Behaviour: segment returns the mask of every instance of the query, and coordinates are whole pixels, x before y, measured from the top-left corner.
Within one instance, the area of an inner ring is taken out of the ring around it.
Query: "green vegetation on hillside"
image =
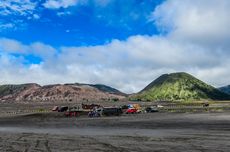
[[[158,100],[181,101],[201,100],[205,99],[214,100],[225,100],[230,99],[230,96],[209,85],[186,73],[173,73],[171,74],[165,74],[161,76],[151,83],[145,88],[140,92],[130,97],[130,100],[155,101]]]

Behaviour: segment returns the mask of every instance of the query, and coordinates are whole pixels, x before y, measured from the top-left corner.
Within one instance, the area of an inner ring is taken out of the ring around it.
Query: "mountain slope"
[[[40,88],[41,87],[40,85],[31,83],[32,84],[28,84],[12,85],[0,85],[0,98],[4,98],[3,97],[7,98],[11,98],[21,93],[22,92],[36,88]]]
[[[0,101],[30,101],[28,102],[37,101],[48,101],[46,102],[53,101],[51,102],[60,101],[91,101],[108,100],[119,99],[124,98],[124,94],[117,90],[108,86],[100,85],[80,84],[67,84],[61,85],[63,84],[50,85],[42,86],[35,84],[23,84],[21,85],[4,85],[0,86]]]
[[[77,83],[73,84],[69,84],[71,85],[82,86],[86,85],[85,86],[87,85],[97,89],[103,92],[114,94],[125,96],[126,96],[126,94],[116,89],[109,86],[108,86],[101,84],[86,84]]]
[[[227,86],[226,86],[218,88],[219,90],[225,93],[230,94],[230,85],[229,85]]]
[[[143,90],[136,94],[130,97],[131,100],[187,100],[200,100],[204,99],[219,100],[223,100],[230,99],[230,96],[209,85],[186,73],[181,72],[181,73],[164,74],[155,80],[146,87]]]

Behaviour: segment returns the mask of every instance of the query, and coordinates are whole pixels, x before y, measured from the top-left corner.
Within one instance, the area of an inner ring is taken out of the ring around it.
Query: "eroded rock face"
[[[96,87],[93,86],[95,85],[81,84],[61,84],[51,85],[41,86],[37,84],[23,84],[21,85],[4,85],[0,86],[1,90],[0,91],[0,99],[2,102],[5,101],[18,101],[16,102],[25,101],[31,102],[36,101],[41,101],[41,102],[45,101],[49,102],[50,101],[54,102],[57,101],[61,101],[65,102],[70,101],[88,101],[92,100],[96,101],[103,100],[115,100],[124,98],[124,94],[118,91],[118,90],[113,92],[111,91],[101,90]]]

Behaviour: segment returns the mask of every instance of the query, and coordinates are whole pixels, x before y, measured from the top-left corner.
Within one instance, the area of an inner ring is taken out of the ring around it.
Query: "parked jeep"
[[[68,106],[63,106],[59,108],[58,111],[59,112],[64,112],[68,110]]]

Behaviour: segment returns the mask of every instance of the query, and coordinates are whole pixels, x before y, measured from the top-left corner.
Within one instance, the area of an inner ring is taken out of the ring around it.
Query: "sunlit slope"
[[[146,87],[140,92],[130,97],[131,100],[151,100],[149,101],[158,100],[179,100],[183,101],[194,100],[200,100],[204,99],[215,100],[226,100],[230,99],[229,95],[220,91],[212,86],[205,83],[189,74],[182,72],[180,73],[164,74],[155,80]]]

